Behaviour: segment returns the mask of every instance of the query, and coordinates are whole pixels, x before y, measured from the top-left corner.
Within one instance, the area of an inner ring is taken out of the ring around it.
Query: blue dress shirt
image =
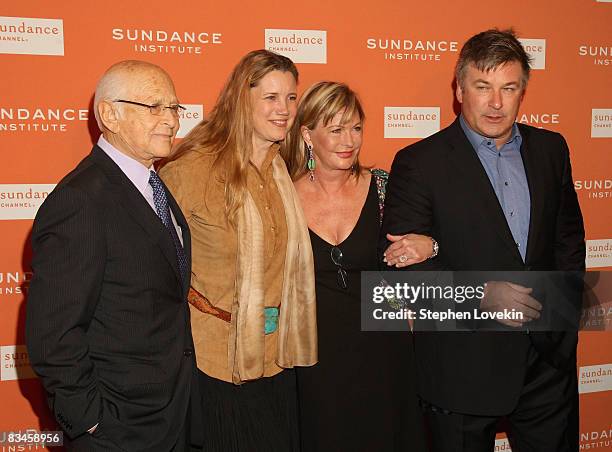
[[[520,151],[522,140],[517,124],[513,125],[512,133],[510,139],[498,149],[494,139],[485,137],[472,130],[462,116],[460,116],[460,124],[483,166],[494,190],[505,217],[510,230],[522,258],[525,262],[530,219],[530,195],[523,162]]]

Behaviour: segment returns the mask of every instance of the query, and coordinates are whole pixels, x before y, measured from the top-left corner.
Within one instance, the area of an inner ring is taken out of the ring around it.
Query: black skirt
[[[240,385],[236,385],[207,376],[204,372],[199,372],[199,380],[202,402],[203,431],[204,443],[202,451],[209,452],[247,452],[299,451],[299,433],[297,405],[297,395],[295,371],[288,369],[272,377],[267,377]]]

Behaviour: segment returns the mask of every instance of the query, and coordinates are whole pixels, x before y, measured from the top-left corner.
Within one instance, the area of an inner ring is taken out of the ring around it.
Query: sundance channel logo
[[[52,55],[55,56],[64,56],[64,43],[63,20],[59,19],[29,18],[0,16],[0,54]]]
[[[187,109],[179,113],[179,117],[180,127],[177,133],[177,138],[184,138],[197,124],[203,120],[203,105],[199,104],[181,104]]]
[[[591,138],[612,138],[612,109],[592,109],[591,134]]]
[[[69,129],[69,125],[78,122],[88,122],[89,112],[87,109],[72,108],[46,107],[25,108],[27,107],[4,107],[0,106],[0,131],[13,132],[33,132],[48,133],[65,132]]]
[[[37,378],[30,365],[29,356],[25,345],[7,345],[5,346],[0,346],[0,357],[1,363],[0,376],[0,380],[5,381],[16,380],[20,379]]]
[[[33,274],[32,272],[15,271],[15,272],[0,272],[0,295],[22,295],[27,293]]]
[[[384,107],[384,138],[425,138],[439,131],[440,129],[440,107]]]
[[[34,219],[38,210],[51,191],[55,188],[56,184],[0,184],[0,220],[11,220]]]
[[[586,267],[591,268],[612,267],[612,239],[600,239],[596,240],[586,240]]]
[[[591,61],[593,65],[601,67],[612,67],[612,46],[606,46],[596,45],[587,44],[578,46],[578,55],[587,61]]]
[[[606,391],[612,390],[612,364],[597,364],[599,365],[583,366],[579,368],[579,393],[581,394]]]
[[[457,53],[459,49],[458,41],[448,40],[427,40],[407,38],[371,37],[366,39],[366,45],[367,49],[382,54],[385,60],[394,60],[408,62],[418,61],[427,62],[440,62],[446,55]]]
[[[327,63],[327,32],[322,30],[299,30],[277,29],[265,29],[265,49],[280,54],[289,58],[296,63],[308,63],[323,64]]]
[[[541,70],[545,69],[546,61],[546,39],[525,39],[521,38],[519,40],[528,55],[532,58],[531,69],[537,70]]]
[[[222,37],[222,33],[218,32],[204,31],[199,30],[195,31],[147,29],[135,28],[112,28],[112,40],[128,44],[131,49],[137,53],[169,54],[190,55],[201,55],[205,47],[213,45],[218,45],[223,44]]]

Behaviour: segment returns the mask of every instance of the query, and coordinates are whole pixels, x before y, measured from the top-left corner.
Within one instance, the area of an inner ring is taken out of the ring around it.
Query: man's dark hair
[[[522,83],[522,87],[525,88],[529,79],[531,58],[526,52],[512,29],[506,30],[490,29],[471,37],[464,45],[461,50],[455,69],[455,74],[459,87],[463,86],[466,71],[469,64],[473,64],[477,69],[484,72],[488,72],[505,64],[516,61],[520,63],[523,72]]]

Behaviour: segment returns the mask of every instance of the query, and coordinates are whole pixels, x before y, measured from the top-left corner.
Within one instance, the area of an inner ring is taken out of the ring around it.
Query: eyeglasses
[[[342,251],[338,247],[334,246],[331,250],[330,254],[332,262],[338,267],[337,277],[337,281],[340,287],[344,289],[348,289],[348,276],[346,271],[343,267],[342,261],[343,255]]]
[[[121,100],[114,100],[113,102],[125,103],[129,104],[143,107],[147,107],[152,115],[157,116],[161,116],[165,109],[169,109],[172,115],[177,116],[181,112],[186,110],[186,108],[178,104],[174,104],[166,106],[159,104],[150,105],[138,102],[119,99]]]

